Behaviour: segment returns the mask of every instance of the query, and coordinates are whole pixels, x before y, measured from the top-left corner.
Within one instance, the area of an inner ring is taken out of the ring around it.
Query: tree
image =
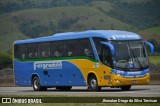
[[[11,68],[12,66],[12,59],[10,55],[2,53],[0,53],[0,70],[6,68]]]

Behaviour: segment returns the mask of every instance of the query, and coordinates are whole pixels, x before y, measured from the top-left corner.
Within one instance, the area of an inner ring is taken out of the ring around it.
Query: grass
[[[160,27],[152,27],[154,28],[149,28],[142,30],[138,32],[137,33],[141,35],[142,35],[142,37],[146,40],[151,38],[155,38],[160,44],[160,35],[159,37],[160,33]]]
[[[148,34],[146,33],[150,34],[148,33],[155,35],[159,35],[160,33],[160,27],[151,27],[153,28],[148,28],[140,31],[140,32]]]
[[[160,56],[149,56],[149,59],[150,63],[157,65],[160,64]]]

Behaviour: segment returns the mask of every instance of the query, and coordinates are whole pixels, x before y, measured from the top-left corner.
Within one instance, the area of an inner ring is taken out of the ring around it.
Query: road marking
[[[11,92],[18,92],[16,91],[0,91],[1,92],[8,92],[6,93]]]

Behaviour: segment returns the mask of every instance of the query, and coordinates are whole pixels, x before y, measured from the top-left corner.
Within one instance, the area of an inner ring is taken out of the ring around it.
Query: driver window
[[[101,46],[103,47],[102,52],[103,54],[102,63],[106,65],[111,67],[112,65],[112,57],[110,51],[111,50],[107,47],[105,46]]]

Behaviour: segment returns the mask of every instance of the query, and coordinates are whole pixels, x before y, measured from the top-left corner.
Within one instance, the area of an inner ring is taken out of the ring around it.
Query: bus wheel
[[[55,88],[63,91],[70,91],[72,87],[73,86],[58,86]]]
[[[89,89],[92,91],[100,91],[102,89],[100,88],[102,87],[98,86],[98,82],[96,76],[95,75],[91,75],[89,78]]]
[[[131,85],[126,85],[128,86],[121,86],[121,90],[124,91],[129,91],[131,87]]]
[[[47,89],[47,87],[44,87],[40,86],[39,78],[38,77],[34,77],[32,81],[33,89],[36,91],[46,91]]]

